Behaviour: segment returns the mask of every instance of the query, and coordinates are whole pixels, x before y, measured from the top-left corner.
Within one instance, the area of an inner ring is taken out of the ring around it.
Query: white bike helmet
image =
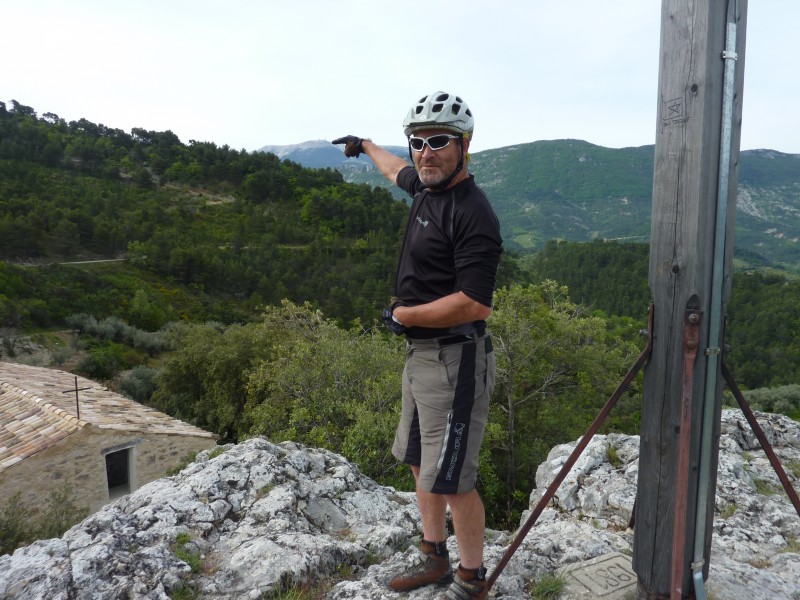
[[[474,120],[468,105],[459,97],[440,90],[423,97],[412,106],[403,122],[404,132],[407,137],[417,130],[434,128],[443,129],[470,136],[474,128]]]

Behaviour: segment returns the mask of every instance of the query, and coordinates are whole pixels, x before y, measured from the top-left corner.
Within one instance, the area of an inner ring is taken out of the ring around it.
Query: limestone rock
[[[265,598],[289,586],[334,580],[341,581],[327,592],[327,599],[440,599],[442,588],[428,587],[404,595],[392,593],[384,584],[390,574],[412,558],[419,535],[419,516],[414,494],[380,486],[339,455],[290,443],[273,444],[261,438],[204,452],[180,474],[151,483],[109,505],[69,530],[61,539],[39,541],[0,558],[0,597],[10,600],[59,599],[71,600],[166,599],[192,589],[199,599],[222,600]],[[800,599],[800,520],[740,411],[723,411],[711,570],[706,590],[716,599]],[[494,586],[490,597],[529,599],[531,582],[544,575],[607,555],[632,556],[632,533],[626,529],[635,496],[639,439],[613,433],[594,438]],[[796,489],[800,486],[800,424],[780,415],[758,415]],[[576,444],[555,447],[537,472],[537,488],[530,497],[533,508]],[[500,561],[513,534],[487,530],[486,565],[490,570]],[[454,565],[458,563],[458,551],[453,537],[448,542]]]

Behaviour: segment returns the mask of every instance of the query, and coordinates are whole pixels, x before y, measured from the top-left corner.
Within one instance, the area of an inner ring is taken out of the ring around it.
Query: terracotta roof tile
[[[75,398],[76,377],[64,371],[11,363],[0,362],[0,471],[50,446],[86,426],[125,431],[215,438],[212,434],[122,396],[95,382],[81,377],[77,377],[78,396],[80,404],[80,419],[78,419]]]

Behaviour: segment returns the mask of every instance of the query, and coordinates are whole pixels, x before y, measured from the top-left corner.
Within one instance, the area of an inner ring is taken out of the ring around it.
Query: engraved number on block
[[[625,569],[618,565],[611,565],[606,568],[600,568],[595,571],[596,582],[605,590],[615,589],[630,584],[633,580],[632,576]]]

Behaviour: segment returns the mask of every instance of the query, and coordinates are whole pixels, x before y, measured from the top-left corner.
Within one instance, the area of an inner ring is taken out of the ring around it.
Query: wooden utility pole
[[[650,361],[645,369],[638,484],[636,505],[633,567],[639,578],[639,599],[695,598],[697,579],[703,584],[708,574],[716,479],[723,379],[720,374],[721,319],[730,288],[734,216],[737,191],[747,0],[663,0],[662,7],[657,136],[655,149],[649,283],[654,308],[653,347]],[[733,28],[735,53],[728,44]],[[726,96],[725,81],[734,87]]]

